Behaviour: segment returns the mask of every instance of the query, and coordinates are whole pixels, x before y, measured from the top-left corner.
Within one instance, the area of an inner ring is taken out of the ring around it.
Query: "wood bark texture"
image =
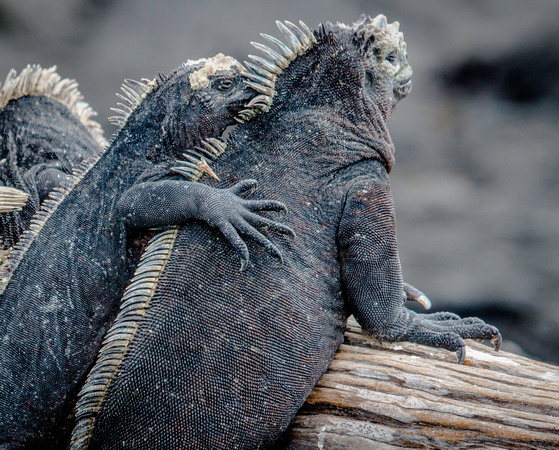
[[[357,322],[350,320],[344,343],[339,349],[336,356],[286,433],[280,447],[294,449],[350,449],[447,448],[462,449],[477,448],[505,449],[515,448],[546,449],[559,448],[559,368],[505,352],[497,352],[477,342],[467,341],[466,361],[463,366],[456,364],[456,355],[446,351],[408,343],[382,344],[363,335]]]

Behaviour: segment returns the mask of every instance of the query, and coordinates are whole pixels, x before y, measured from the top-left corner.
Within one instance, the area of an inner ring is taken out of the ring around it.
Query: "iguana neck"
[[[366,74],[360,59],[352,57],[351,53],[339,51],[340,46],[349,44],[326,35],[324,40],[293,62],[276,80],[276,92],[270,112],[258,119],[264,121],[272,121],[276,113],[285,116],[286,110],[293,120],[306,116],[314,116],[314,120],[318,125],[322,122],[329,135],[341,145],[327,147],[341,152],[341,154],[320,155],[317,157],[331,159],[332,167],[350,164],[365,159],[378,159],[390,171],[394,162],[394,147],[386,124],[391,112],[390,101],[383,102],[382,96],[369,92],[366,88]]]

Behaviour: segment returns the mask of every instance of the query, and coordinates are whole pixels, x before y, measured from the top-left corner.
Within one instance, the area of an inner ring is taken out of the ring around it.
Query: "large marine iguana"
[[[406,48],[397,23],[388,25],[385,17],[363,18],[351,26],[327,23],[313,32],[303,24],[277,23],[289,43],[263,35],[276,49],[256,44],[268,57],[252,57],[249,74],[270,111],[236,128],[229,137],[228,152],[213,165],[222,180],[215,186],[226,185],[244,177],[257,177],[263,181],[259,196],[281,199],[290,209],[289,221],[299,238],[282,243],[284,265],[273,264],[261,249],[251,248],[251,265],[241,273],[228,256],[232,251],[213,230],[197,225],[165,231],[152,240],[123,299],[121,312],[107,335],[98,360],[80,394],[72,448],[259,448],[272,444],[288,424],[331,361],[342,338],[348,315],[353,313],[366,332],[384,341],[409,341],[456,351],[461,364],[465,356],[464,338],[491,339],[498,350],[501,338],[497,329],[476,318],[462,319],[451,313],[417,314],[404,307],[404,288],[396,243],[395,220],[388,175],[394,162],[394,150],[386,124],[397,102],[409,92],[411,69],[407,61]]]
[[[44,69],[37,65],[29,65],[18,74],[14,69],[9,72],[3,85],[0,85],[0,212],[0,234],[3,250],[8,250],[17,243],[22,232],[29,228],[32,217],[40,208],[42,202],[54,188],[61,185],[75,167],[88,158],[99,154],[107,144],[100,126],[93,118],[96,114],[84,100],[74,80],[61,78],[56,72],[56,67]]]
[[[127,81],[123,88],[125,95],[115,120],[121,127],[106,150],[83,162],[44,202],[2,267],[3,293],[0,300],[0,445],[6,448],[38,445],[45,448],[63,441],[79,384],[94,360],[101,340],[117,311],[118,303],[138,261],[144,232],[137,227],[181,224],[196,217],[219,228],[244,260],[249,258],[246,247],[237,230],[253,238],[277,256],[277,248],[254,227],[265,226],[281,233],[292,234],[289,228],[254,213],[260,211],[282,211],[285,207],[277,201],[247,200],[236,196],[255,186],[254,180],[242,181],[227,189],[209,187],[185,179],[197,180],[204,171],[211,173],[207,161],[223,152],[224,144],[218,138],[227,126],[251,117],[266,107],[257,102],[244,106],[257,95],[241,74],[243,67],[232,58],[219,55],[213,58],[188,62],[169,75],[140,82]],[[169,209],[161,192],[178,199]],[[136,205],[142,206],[142,214],[132,213]],[[143,195],[148,204],[138,205],[138,198]],[[176,160],[184,152],[186,160]]]

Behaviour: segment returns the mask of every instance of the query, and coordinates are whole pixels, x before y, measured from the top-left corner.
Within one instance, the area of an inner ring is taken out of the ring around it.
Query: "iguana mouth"
[[[412,82],[411,77],[408,77],[396,83],[394,87],[393,92],[397,100],[400,100],[404,98],[411,92],[412,86]]]
[[[231,102],[227,105],[227,109],[232,113],[236,114],[246,107],[246,105],[252,98],[253,97],[247,95],[246,98],[239,98],[238,100]]]

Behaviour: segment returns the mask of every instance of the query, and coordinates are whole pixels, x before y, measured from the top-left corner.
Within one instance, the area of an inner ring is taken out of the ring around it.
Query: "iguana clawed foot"
[[[267,252],[283,261],[280,250],[256,228],[266,228],[284,235],[295,237],[294,231],[286,225],[258,215],[256,212],[265,211],[273,211],[285,214],[288,210],[283,203],[273,200],[248,200],[240,197],[257,187],[257,180],[244,180],[229,188],[216,190],[201,207],[201,218],[220,230],[225,237],[231,244],[241,259],[241,271],[245,270],[249,261],[249,249],[239,233],[248,236],[264,247]]]
[[[480,319],[471,317],[462,319],[454,313],[441,312],[430,314],[418,314],[412,311],[404,310],[404,315],[407,314],[407,330],[402,340],[435,347],[443,348],[457,353],[458,363],[463,365],[465,358],[465,344],[464,339],[472,339],[481,341],[488,340],[494,345],[496,352],[500,349],[502,343],[502,339],[498,330],[493,326],[487,324]]]
[[[489,340],[494,346],[496,351],[500,349],[502,342],[501,335],[495,327],[488,325],[480,319],[475,317],[463,318],[453,313],[447,312],[438,312],[430,314],[417,314],[417,319],[421,319],[422,323],[417,325],[418,329],[415,332],[418,340],[408,339],[412,342],[438,347],[442,347],[451,351],[457,351],[458,364],[463,364],[465,359],[465,344],[463,339],[474,339],[480,341]],[[425,309],[430,309],[431,303],[427,296],[411,285],[404,283],[404,296],[407,301],[416,301],[423,305]]]

